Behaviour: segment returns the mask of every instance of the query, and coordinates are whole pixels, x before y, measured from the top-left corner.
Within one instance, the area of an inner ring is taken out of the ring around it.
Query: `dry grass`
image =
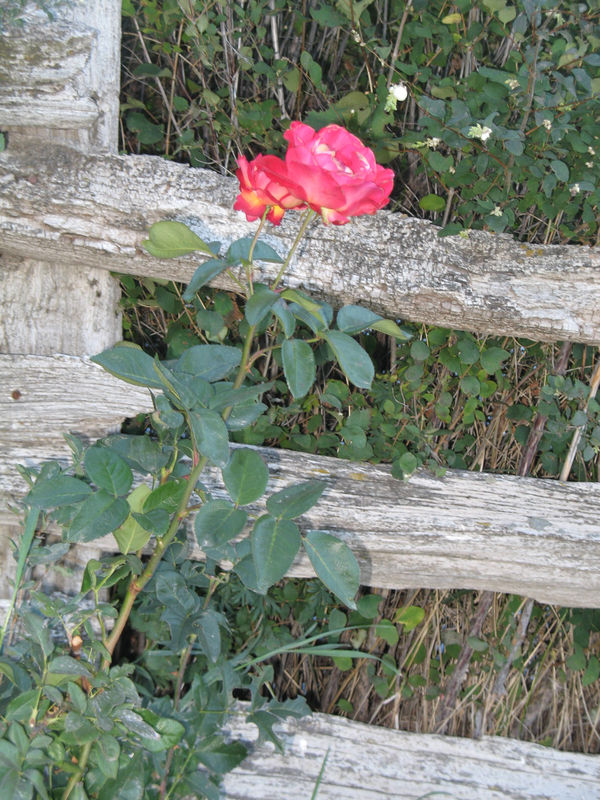
[[[449,735],[479,738],[483,735],[500,735],[548,745],[558,749],[600,754],[600,681],[583,687],[581,673],[570,670],[565,663],[573,648],[573,626],[566,621],[566,611],[557,608],[533,606],[533,618],[519,632],[519,624],[531,602],[517,599],[518,608],[513,611],[515,597],[495,593],[479,638],[489,646],[486,652],[473,655],[466,642],[484,593],[425,590],[411,591],[370,590],[382,595],[381,618],[393,619],[396,610],[412,604],[425,608],[425,621],[391,648],[371,627],[362,648],[372,654],[393,658],[402,675],[388,678],[389,694],[386,698],[377,693],[369,673],[369,662],[359,662],[345,672],[328,660],[288,654],[280,662],[276,687],[279,694],[287,696],[306,694],[315,710],[343,715],[358,721],[418,733],[444,732]],[[451,681],[455,666],[466,653],[469,669],[451,708],[444,713],[445,689]],[[458,656],[451,659],[439,658],[448,640],[460,642]],[[598,652],[600,635],[593,634],[589,650]],[[337,703],[341,699],[352,704],[353,711],[342,711]],[[501,655],[507,660],[503,666],[493,662]]]

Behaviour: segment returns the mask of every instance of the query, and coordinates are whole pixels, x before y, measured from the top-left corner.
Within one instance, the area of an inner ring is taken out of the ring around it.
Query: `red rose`
[[[277,178],[285,172],[284,162],[272,155],[260,155],[250,162],[243,156],[239,157],[236,175],[240,184],[240,192],[234,204],[234,209],[244,212],[248,221],[253,221],[262,217],[266,209],[271,208],[266,218],[275,225],[279,225],[286,210],[293,208],[305,208],[302,200],[292,194],[288,185],[280,182]]]
[[[377,164],[373,152],[355,136],[342,127],[334,124],[325,127],[317,132],[301,122],[293,122],[284,135],[289,144],[285,159],[285,174],[273,171],[275,164],[269,163],[264,166],[273,179],[277,178],[289,187],[290,192],[321,214],[325,223],[346,224],[350,217],[374,213],[387,204],[393,186],[394,172],[390,169],[386,169]]]

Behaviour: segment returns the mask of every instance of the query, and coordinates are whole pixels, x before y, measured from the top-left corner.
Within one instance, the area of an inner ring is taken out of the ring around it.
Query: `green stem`
[[[40,514],[40,509],[34,506],[28,511],[25,523],[23,536],[19,546],[19,552],[17,565],[14,582],[14,587],[7,611],[3,626],[0,632],[0,651],[1,653],[8,626],[10,621],[15,607],[17,596],[21,583],[25,569],[26,560],[29,553],[35,532]]]
[[[90,753],[92,744],[92,742],[89,742],[84,745],[81,755],[77,772],[72,775],[66,787],[61,800],[67,800],[75,787],[80,781],[86,768]]]
[[[201,474],[209,459],[203,456],[190,472],[185,490],[175,514],[165,535],[157,540],[155,549],[143,572],[139,577],[135,577],[131,580],[118,616],[110,635],[103,643],[111,656],[124,629],[138,594],[142,591],[153,575],[164,553],[175,537],[181,521],[186,515],[188,511],[188,503]],[[245,339],[241,360],[234,384],[235,389],[240,388],[246,374],[256,326],[250,326]],[[222,412],[222,417],[225,422],[233,409],[229,407]],[[110,665],[110,659],[106,658],[103,662],[103,669],[107,669]]]
[[[177,510],[165,535],[157,540],[155,549],[142,574],[138,577],[134,577],[130,583],[117,619],[110,635],[104,644],[111,656],[118,641],[124,629],[138,594],[142,591],[153,575],[164,553],[177,534],[181,520],[185,516],[188,504],[192,493],[208,460],[206,457],[202,457],[197,464],[190,472],[185,490]],[[109,659],[104,659],[103,668],[107,669],[110,665]]]
[[[248,285],[248,297],[250,297],[254,292],[252,280],[252,268],[253,254],[260,234],[265,224],[267,214],[270,208],[266,208],[259,225],[254,235],[249,249],[248,260],[248,266],[245,268]]]
[[[294,253],[316,212],[309,208],[304,216],[304,217],[299,231],[285,260],[282,265],[276,278],[271,287],[272,290],[275,290],[280,282],[283,275],[289,264]]]

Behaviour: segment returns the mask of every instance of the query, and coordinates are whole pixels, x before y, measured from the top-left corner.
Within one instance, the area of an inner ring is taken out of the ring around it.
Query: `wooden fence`
[[[109,271],[188,280],[202,256],[160,263],[139,246],[150,223],[172,217],[192,225],[204,239],[227,241],[255,230],[232,210],[236,181],[152,157],[116,156],[117,133],[120,0],[89,0],[71,5],[53,24],[36,8],[28,9],[27,25],[5,36],[0,76],[0,129],[7,132],[8,147],[0,156],[0,552],[5,569],[0,594],[8,597],[8,540],[19,524],[8,505],[26,489],[14,466],[69,456],[62,434],[69,431],[91,439],[118,428],[122,419],[151,407],[148,391],[119,382],[85,358],[115,343],[121,337],[117,284]],[[303,520],[305,527],[331,530],[349,543],[360,561],[362,583],[383,587],[470,588],[512,592],[563,605],[600,607],[600,486],[451,471],[440,479],[422,471],[405,483],[392,479],[388,468],[262,448],[271,472],[270,488],[281,488],[299,477],[321,477],[328,485],[322,500]],[[360,302],[391,316],[481,332],[600,344],[600,257],[594,249],[566,246],[532,247],[486,233],[440,239],[429,223],[383,212],[344,227],[315,227],[292,265],[287,282],[337,303]],[[416,798],[432,790],[456,798],[589,798],[597,796],[600,758],[562,753],[506,739],[465,740],[380,730],[320,714],[309,720],[281,725],[289,756],[282,760],[262,746],[225,781],[229,798],[308,797],[326,752],[331,751],[319,798]],[[288,218],[265,238],[284,253],[295,235],[296,221]],[[297,561],[289,574],[313,575],[307,562]],[[250,729],[240,721],[230,733],[251,739]],[[113,548],[109,539],[92,543],[94,552]],[[207,479],[216,493],[222,490],[216,470]],[[273,277],[272,266],[263,266],[261,278]],[[214,285],[232,289],[222,275]]]

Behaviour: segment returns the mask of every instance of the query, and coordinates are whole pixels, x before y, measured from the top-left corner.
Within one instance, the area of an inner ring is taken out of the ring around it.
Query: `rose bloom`
[[[308,125],[295,121],[284,135],[289,144],[285,159],[285,170],[283,174],[275,169],[282,165],[271,162],[264,165],[264,169],[274,181],[278,180],[288,187],[291,194],[300,199],[320,214],[326,224],[346,224],[350,217],[374,213],[388,203],[393,184],[394,172],[390,169],[386,169],[377,164],[372,150],[362,144],[358,138],[339,125],[329,125],[317,132]]]
[[[275,225],[280,224],[286,210],[293,208],[305,208],[304,202],[291,193],[289,187],[279,182],[275,176],[282,175],[285,171],[284,161],[272,155],[260,155],[250,162],[243,156],[239,157],[236,175],[240,184],[240,192],[234,204],[233,208],[244,212],[248,221],[253,221],[262,217],[266,209],[270,209],[266,218]],[[269,172],[265,171],[265,167],[269,167]]]

